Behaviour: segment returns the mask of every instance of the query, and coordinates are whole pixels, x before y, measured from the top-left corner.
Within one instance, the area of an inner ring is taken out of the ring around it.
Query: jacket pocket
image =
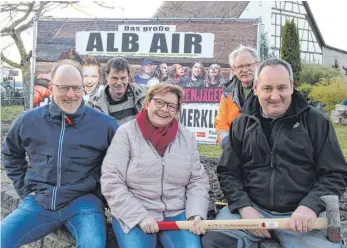
[[[43,147],[45,148],[36,149],[35,152],[30,154],[31,158],[30,159],[30,163],[32,167],[32,169],[38,177],[47,182],[52,182],[56,180],[56,165],[54,162],[54,150],[53,148],[49,148]]]
[[[101,152],[88,148],[81,148],[77,149],[71,149],[67,151],[67,159],[66,163],[62,164],[62,184],[72,184],[78,181],[91,175],[98,175],[99,178],[101,173],[100,171],[101,169],[102,160],[104,156]]]

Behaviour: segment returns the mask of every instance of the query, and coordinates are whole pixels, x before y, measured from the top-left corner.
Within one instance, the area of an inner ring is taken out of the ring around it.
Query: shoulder
[[[118,125],[116,120],[112,117],[102,112],[96,110],[90,107],[86,106],[86,110],[88,114],[88,119],[91,119],[87,121],[92,121],[96,123],[98,123],[98,125],[105,126],[105,125],[109,126],[113,126],[118,128],[119,125]]]
[[[178,134],[177,132],[179,142],[182,144],[183,143],[191,145],[194,141],[196,144],[196,140],[194,134],[186,127],[180,123],[179,122],[178,129]]]
[[[131,120],[122,125],[118,128],[117,133],[126,134],[135,135],[137,127],[136,119],[132,119],[134,120]]]
[[[147,85],[139,84],[135,83],[131,85],[131,87],[135,95],[135,97],[145,96],[148,90],[148,89]]]

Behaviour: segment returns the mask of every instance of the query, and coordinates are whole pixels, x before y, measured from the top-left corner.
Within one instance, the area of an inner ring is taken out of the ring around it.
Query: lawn
[[[347,158],[347,126],[345,125],[334,125],[334,126],[342,151],[346,158]],[[198,148],[201,155],[212,157],[220,157],[222,151],[219,145],[198,145]]]
[[[4,121],[8,121],[13,120],[24,110],[23,106],[3,106],[5,107],[1,107],[1,120]],[[346,158],[347,156],[347,126],[339,125],[334,125],[337,136],[342,150],[345,156]],[[219,145],[205,145],[199,144],[198,146],[200,154],[205,156],[214,157],[220,157],[222,150]]]
[[[1,120],[4,121],[11,121],[15,119],[20,113],[24,111],[24,106],[2,106],[1,109]]]

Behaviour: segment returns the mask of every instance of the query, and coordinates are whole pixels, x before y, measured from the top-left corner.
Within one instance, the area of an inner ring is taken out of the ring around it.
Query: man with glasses
[[[252,95],[251,90],[253,85],[254,73],[259,60],[256,51],[252,48],[241,45],[229,55],[229,62],[233,76],[231,80],[225,84],[223,86],[224,93],[220,101],[220,105],[218,113],[215,119],[215,125],[217,133],[217,141],[223,148],[228,138],[230,125],[232,121],[240,115],[240,110],[244,104],[249,94]]]
[[[8,134],[2,147],[3,165],[17,192],[22,199],[17,209],[4,219],[1,223],[1,248],[18,247],[40,239],[65,225],[75,238],[77,242],[77,247],[97,247],[104,248],[106,244],[106,228],[100,182],[100,176],[101,164],[112,139],[118,126],[114,119],[99,112],[85,106],[83,99],[84,91],[81,67],[71,60],[63,60],[53,67],[51,74],[52,83],[48,86],[53,99],[50,104],[24,112],[15,120]]]
[[[146,93],[148,89],[146,85],[138,84],[137,83],[131,84],[129,82],[130,70],[130,66],[127,60],[121,57],[116,57],[109,60],[106,65],[106,72],[107,86],[101,91],[90,98],[87,105],[91,107],[115,118],[120,125],[121,125],[135,118],[137,114],[142,108]]]

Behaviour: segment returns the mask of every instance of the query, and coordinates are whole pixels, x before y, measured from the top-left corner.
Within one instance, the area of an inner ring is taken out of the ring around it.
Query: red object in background
[[[204,132],[196,132],[196,136],[199,137],[206,137],[206,133]]]

